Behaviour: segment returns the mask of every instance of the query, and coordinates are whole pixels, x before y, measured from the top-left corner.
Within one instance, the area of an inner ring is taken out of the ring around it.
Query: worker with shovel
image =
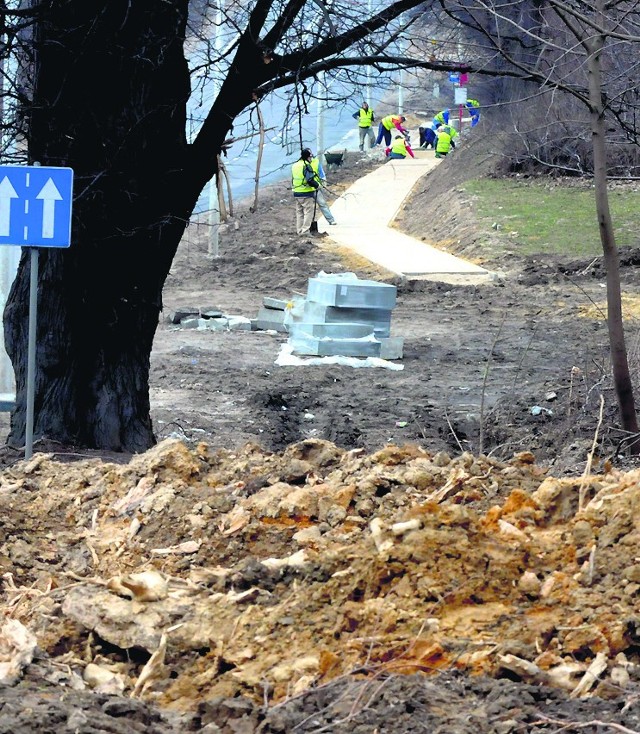
[[[296,232],[300,235],[309,233],[321,236],[325,234],[318,232],[315,217],[318,205],[329,221],[335,223],[330,211],[322,194],[319,199],[318,194],[321,184],[321,178],[320,174],[321,168],[319,160],[313,156],[311,149],[305,147],[301,152],[301,156],[291,167],[292,183],[292,190],[296,207]],[[324,177],[324,170],[321,175]]]

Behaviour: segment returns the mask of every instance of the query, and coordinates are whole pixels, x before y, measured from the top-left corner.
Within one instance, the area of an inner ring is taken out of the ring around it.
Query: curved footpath
[[[469,261],[452,255],[390,227],[397,213],[419,179],[438,165],[441,161],[435,158],[433,150],[418,149],[414,151],[416,159],[390,160],[383,163],[374,171],[359,179],[343,194],[329,205],[338,223],[334,226],[327,226],[327,221],[321,218],[319,229],[326,232],[336,244],[349,249],[392,272],[410,279],[420,279],[445,278],[451,276],[464,276],[465,280],[476,282],[496,277],[493,273]]]

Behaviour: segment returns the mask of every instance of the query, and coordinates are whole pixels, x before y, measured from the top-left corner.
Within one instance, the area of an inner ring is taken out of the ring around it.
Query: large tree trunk
[[[136,452],[146,450],[155,441],[149,414],[149,358],[161,307],[162,288],[186,224],[208,174],[189,171],[185,126],[189,81],[183,46],[188,1],[159,2],[152,0],[45,0],[36,33],[33,99],[29,128],[29,158],[42,165],[71,167],[75,171],[72,240],[69,250],[42,249],[40,258],[34,435],[92,447]],[[11,420],[10,444],[23,445],[25,436],[29,256],[24,249],[20,267],[5,309],[5,341],[16,373],[17,407]]]

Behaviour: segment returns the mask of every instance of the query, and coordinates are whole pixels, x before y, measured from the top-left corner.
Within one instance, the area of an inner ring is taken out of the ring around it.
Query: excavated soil
[[[188,306],[255,318],[265,296],[287,299],[306,292],[306,280],[320,272],[352,272],[399,286],[391,332],[406,339],[401,371],[331,365],[280,368],[274,363],[287,334],[252,331],[202,331],[179,327],[162,318],[151,359],[152,414],[159,444],[140,456],[104,455],[39,440],[32,460],[5,446],[0,475],[1,532],[0,732],[291,732],[380,733],[639,732],[640,728],[640,557],[640,469],[626,454],[609,373],[602,263],[518,257],[516,241],[509,254],[496,257],[495,236],[480,227],[464,189],[464,172],[483,168],[471,140],[420,183],[401,214],[398,227],[482,263],[501,276],[486,283],[403,281],[321,241],[293,236],[293,209],[286,183],[263,192],[255,214],[242,204],[220,236],[220,258],[209,258],[206,225],[190,227],[167,282],[164,316]],[[637,256],[631,249],[621,255],[631,361],[637,367]],[[335,193],[381,161],[353,154],[330,178]]]

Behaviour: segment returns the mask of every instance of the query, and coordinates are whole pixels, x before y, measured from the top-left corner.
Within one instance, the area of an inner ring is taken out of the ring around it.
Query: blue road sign
[[[73,184],[73,168],[34,166],[0,166],[0,245],[11,245],[45,247],[69,247],[71,240],[71,223]]]
[[[460,74],[457,72],[450,72],[448,77],[450,82],[455,83],[459,83],[460,81]]]

